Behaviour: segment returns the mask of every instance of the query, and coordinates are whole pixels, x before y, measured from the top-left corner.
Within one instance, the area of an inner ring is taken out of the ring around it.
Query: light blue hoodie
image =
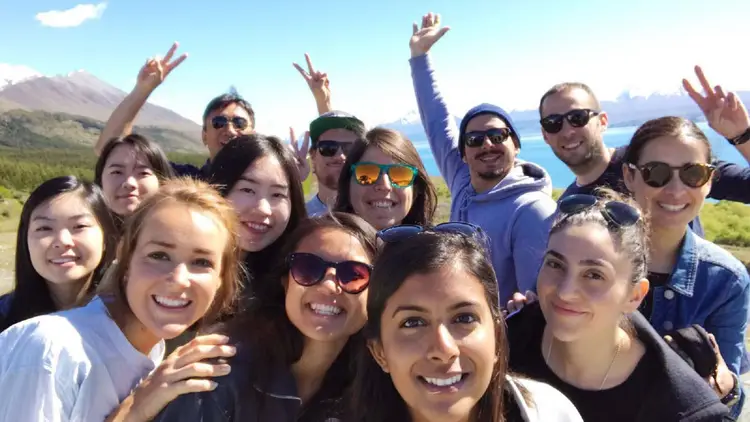
[[[485,193],[477,193],[471,185],[470,172],[459,151],[459,130],[438,89],[428,55],[421,55],[410,60],[414,87],[421,119],[434,157],[451,193],[451,221],[461,221],[475,224],[483,228],[491,238],[491,258],[498,280],[500,305],[504,306],[514,292],[535,291],[537,276],[545,250],[556,204],[551,195],[552,188],[550,177],[544,169],[536,164],[516,159],[514,168],[494,187]]]

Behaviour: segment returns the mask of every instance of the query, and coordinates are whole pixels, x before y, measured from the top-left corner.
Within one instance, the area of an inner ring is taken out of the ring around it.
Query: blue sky
[[[533,108],[545,89],[561,80],[581,80],[589,83],[602,98],[613,98],[626,87],[635,91],[676,90],[682,77],[692,76],[692,64],[702,64],[712,81],[726,85],[729,90],[750,88],[750,58],[747,54],[748,34],[743,18],[750,15],[750,0],[712,0],[712,7],[700,0],[565,1],[435,0],[325,1],[244,1],[200,2],[169,0],[108,0],[99,18],[87,20],[74,27],[49,27],[34,17],[40,13],[74,8],[81,0],[36,0],[23,2],[0,0],[0,63],[28,66],[48,76],[83,69],[128,92],[132,88],[139,68],[149,56],[164,54],[174,40],[181,43],[180,51],[191,55],[154,94],[152,101],[197,120],[208,100],[234,84],[256,109],[259,129],[281,135],[290,124],[302,130],[316,113],[311,94],[291,63],[304,61],[303,54],[308,51],[317,67],[330,74],[335,108],[351,111],[373,124],[394,119],[415,108],[408,63],[411,23],[429,11],[442,13],[444,23],[453,28],[436,47],[433,55],[442,86],[453,111],[459,115],[477,102],[494,102],[507,108]]]

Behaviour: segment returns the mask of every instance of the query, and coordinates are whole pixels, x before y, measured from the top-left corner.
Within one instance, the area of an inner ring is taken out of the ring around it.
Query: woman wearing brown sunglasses
[[[229,362],[232,371],[229,375],[213,379],[218,385],[213,391],[179,396],[157,417],[155,421],[322,421],[340,417],[345,407],[342,396],[353,380],[355,374],[351,371],[352,347],[363,342],[360,332],[366,321],[366,304],[371,266],[376,250],[376,234],[374,229],[362,219],[351,214],[333,213],[303,221],[285,244],[286,265],[280,265],[275,284],[259,291],[247,307],[218,331],[228,334],[238,353]]]
[[[744,266],[728,252],[716,245],[697,236],[687,225],[697,217],[710,190],[713,173],[711,146],[705,134],[691,121],[677,117],[664,117],[644,123],[635,133],[625,153],[623,169],[625,183],[642,209],[650,218],[650,255],[648,273],[651,289],[639,309],[661,335],[697,323],[714,336],[726,365],[735,376],[724,370],[711,384],[725,403],[738,413],[744,400],[736,374],[740,374],[740,363],[745,351],[744,343],[750,300],[750,279]]]

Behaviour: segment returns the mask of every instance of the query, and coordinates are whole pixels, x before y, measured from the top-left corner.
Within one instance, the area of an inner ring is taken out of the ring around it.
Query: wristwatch
[[[750,127],[746,130],[740,135],[734,138],[727,138],[730,144],[736,146],[741,145],[749,141],[750,139]]]
[[[734,385],[731,391],[720,400],[725,405],[731,408],[739,401],[741,393],[741,384],[737,375],[733,373],[731,373],[734,380]]]

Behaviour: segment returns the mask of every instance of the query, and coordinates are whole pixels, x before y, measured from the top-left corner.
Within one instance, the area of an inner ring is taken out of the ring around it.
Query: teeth
[[[372,205],[378,208],[389,208],[393,207],[393,202],[391,201],[386,200],[382,200],[380,201],[375,201],[371,204],[374,204]]]
[[[684,209],[688,206],[688,204],[676,205],[660,203],[658,203],[659,206],[669,211],[675,212],[680,211]]]
[[[562,146],[563,149],[570,150],[574,149],[581,145],[582,142],[579,141],[579,142],[570,145]]]
[[[71,262],[75,262],[77,258],[73,257],[66,257],[64,258],[54,259],[50,261],[54,264],[61,264]]]
[[[445,379],[437,378],[423,377],[426,382],[433,385],[442,387],[446,386],[450,386],[455,384],[462,380],[464,374],[460,374],[453,377]]]
[[[494,155],[489,155],[481,158],[480,161],[492,161],[498,158],[499,156],[500,155],[492,154]]]
[[[173,308],[181,308],[186,306],[191,302],[186,299],[174,299],[166,297],[160,296],[154,296],[155,301],[161,305],[166,307]]]
[[[265,225],[266,224],[252,223],[246,223],[246,224],[250,229],[261,232],[265,233],[269,230],[269,226]]]
[[[321,315],[332,316],[339,315],[342,311],[342,309],[338,307],[330,305],[318,304],[314,303],[310,305],[310,306],[314,312]]]

